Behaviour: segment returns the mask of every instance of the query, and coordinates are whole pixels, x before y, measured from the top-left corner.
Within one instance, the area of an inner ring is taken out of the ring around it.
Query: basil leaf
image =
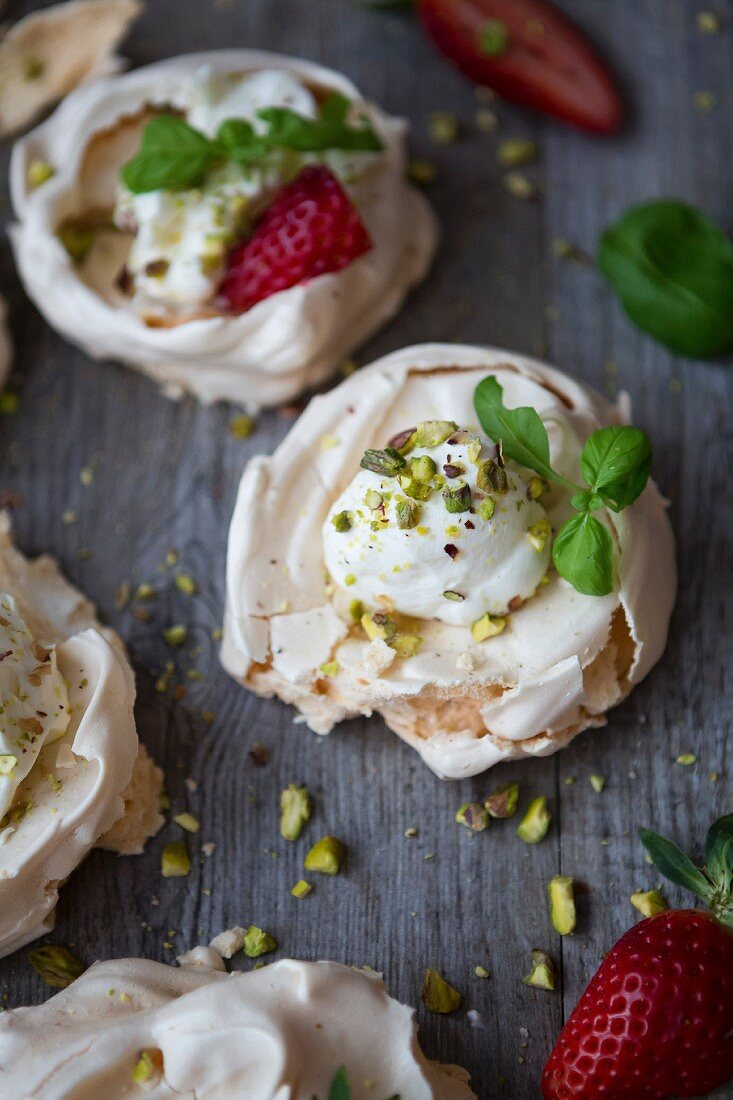
[[[609,530],[587,511],[574,516],[563,525],[557,535],[553,545],[553,560],[559,574],[583,594],[603,597],[613,591],[613,559],[612,542]]]
[[[702,898],[709,901],[713,893],[713,888],[705,876],[676,844],[647,829],[640,829],[639,834],[642,842],[649,853],[656,868],[668,879],[678,885],[690,890]]]
[[[589,437],[583,449],[580,462],[583,476],[593,492],[598,494],[604,503],[617,512],[632,504],[643,490],[648,480],[651,468],[652,450],[650,440],[642,430],[629,426],[615,426],[598,430]]]
[[[364,122],[358,127],[347,125],[347,117],[352,103],[340,93],[332,92],[321,105],[318,119],[310,119],[298,114],[289,108],[275,107],[260,109],[257,113],[259,117],[268,123],[267,137],[270,144],[306,152],[332,149],[368,151],[380,151],[384,146],[369,123]]]
[[[503,405],[503,388],[494,376],[488,376],[478,384],[474,393],[474,406],[481,425],[488,436],[495,442],[501,440],[504,453],[522,466],[532,469],[544,478],[565,484],[570,484],[553,471],[550,464],[549,441],[545,427],[538,413],[531,406],[508,409]]]
[[[160,189],[177,190],[194,187],[201,183],[207,170],[225,154],[220,142],[208,138],[177,116],[161,115],[148,122],[143,132],[142,143],[139,152],[122,168],[121,177],[126,187],[133,193],[141,193]]]
[[[224,147],[229,158],[237,163],[245,165],[264,158],[270,150],[270,146],[266,138],[256,133],[250,122],[242,119],[230,119],[222,122],[217,133],[217,137]]]
[[[733,243],[716,223],[692,206],[681,201],[657,200],[634,207],[602,235],[598,255],[598,265],[620,298],[624,308],[633,322],[678,353],[695,357],[715,356],[733,349]]]
[[[341,1066],[337,1071],[333,1079],[328,1096],[328,1100],[350,1100],[351,1092],[345,1067]]]

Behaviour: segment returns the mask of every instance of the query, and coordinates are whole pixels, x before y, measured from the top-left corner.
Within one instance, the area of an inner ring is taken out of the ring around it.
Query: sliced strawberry
[[[278,292],[306,282],[318,276],[339,271],[372,247],[371,239],[356,209],[333,174],[324,165],[304,168],[296,179],[282,189],[262,216],[251,237],[232,250],[219,294],[226,308],[239,314]]]
[[[581,129],[598,133],[612,133],[620,127],[623,111],[620,96],[612,74],[587,39],[565,15],[545,0],[416,0],[424,26],[438,46],[470,79],[490,87],[506,99],[554,116]]]

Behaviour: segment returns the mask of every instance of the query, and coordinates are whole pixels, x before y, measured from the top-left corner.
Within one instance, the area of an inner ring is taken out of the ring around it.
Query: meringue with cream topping
[[[614,583],[605,595],[585,595],[563,578],[549,561],[554,537],[574,514],[582,448],[597,429],[624,423],[625,411],[551,366],[507,352],[473,346],[428,344],[397,351],[355,374],[327,395],[314,399],[272,456],[254,458],[244,470],[230,530],[222,662],[249,689],[296,705],[313,731],[325,734],[345,718],[377,712],[443,778],[474,775],[504,760],[553,753],[585,729],[604,725],[607,713],[652,668],[664,649],[676,584],[673,542],[664,502],[652,481],[623,512],[599,505],[596,522],[610,534]],[[505,457],[499,439],[488,439],[475,420],[474,392],[487,375],[494,376],[508,408],[534,409],[547,435],[552,484]]]
[[[379,976],[332,962],[279,961],[253,972],[225,974],[213,953],[198,948],[180,969],[138,958],[98,962],[68,987],[41,1006],[11,1010],[0,1014],[0,1093],[4,1096],[67,1099],[79,1095],[117,1098],[148,1094],[157,1098],[183,1096],[206,1100],[327,1100],[335,1078],[347,1083],[351,1100],[383,1100],[400,1095],[405,1100],[476,1100],[465,1069],[426,1060],[418,1044],[413,1011],[390,997]]]

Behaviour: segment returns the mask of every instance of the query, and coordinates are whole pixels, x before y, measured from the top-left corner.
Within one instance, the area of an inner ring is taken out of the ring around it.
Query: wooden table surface
[[[143,955],[164,961],[234,924],[256,923],[276,935],[280,955],[366,964],[383,971],[394,995],[418,1006],[422,1042],[429,1056],[466,1065],[481,1099],[538,1097],[541,1069],[557,1033],[602,956],[636,917],[628,895],[659,882],[636,836],[637,825],[651,825],[700,853],[707,823],[731,807],[730,765],[732,564],[731,535],[733,389],[729,364],[683,361],[633,328],[594,267],[557,258],[552,242],[562,237],[592,255],[601,231],[632,202],[660,195],[691,199],[732,230],[730,195],[733,178],[733,3],[725,0],[564,0],[614,63],[628,93],[631,124],[616,140],[594,140],[499,103],[496,134],[479,131],[473,87],[435,53],[409,15],[373,12],[354,0],[150,0],[125,49],[135,66],[196,49],[254,45],[303,56],[342,70],[389,111],[410,117],[413,153],[433,159],[439,174],[428,190],[443,226],[443,241],[433,272],[395,321],[358,353],[359,364],[406,344],[430,339],[489,343],[540,355],[603,391],[629,390],[637,422],[654,437],[656,479],[669,497],[678,543],[680,591],[667,651],[660,664],[601,731],[585,734],[559,756],[497,768],[491,775],[459,783],[441,782],[376,718],[351,722],[322,739],[295,722],[291,708],[251,696],[220,671],[214,632],[222,621],[226,533],[241,469],[251,455],[272,450],[293,421],[281,411],[263,415],[252,438],[237,442],[227,430],[236,409],[171,402],[133,371],[91,361],[52,332],[23,295],[5,239],[0,244],[0,287],[9,300],[21,407],[1,422],[0,491],[20,494],[13,521],[25,552],[50,551],[127,641],[137,670],[139,735],[164,769],[174,812],[189,810],[202,822],[187,879],[161,879],[160,850],[181,831],[170,823],[138,858],[94,852],[63,888],[53,942],[69,945],[87,962],[111,956]],[[510,821],[474,837],[453,822],[457,806],[508,779],[520,782],[523,802],[540,793],[550,797],[554,822],[544,843],[525,847]],[[345,874],[321,882],[304,902],[290,897],[308,842],[331,831],[350,848]],[[541,157],[527,172],[542,191],[537,202],[521,201],[507,194],[495,156],[499,139],[536,139]],[[317,806],[305,840],[293,846],[278,837],[278,794],[289,781],[308,784]],[[559,872],[582,882],[577,933],[561,941],[549,926],[544,887]],[[42,1002],[49,994],[21,951],[0,962],[0,995],[11,1005]],[[448,1018],[431,1015],[418,1004],[422,971],[436,966],[464,995],[461,1010]],[[161,631],[174,622],[189,626],[189,642],[173,656],[184,699],[154,687],[170,654]],[[561,974],[554,994],[522,986],[532,947],[548,949]],[[118,585],[151,582],[158,590],[147,625],[114,604]],[[458,140],[448,148],[431,145],[427,123],[431,110],[452,110],[461,122]],[[200,590],[184,596],[163,562],[171,549]],[[695,14],[705,7],[724,16],[724,32],[708,37],[696,30]],[[7,147],[2,149],[1,220],[11,221],[6,182]],[[258,742],[270,748],[270,764],[256,768],[248,752]],[[699,90],[713,93],[715,108],[702,113],[693,100]],[[11,2],[3,14],[11,19],[40,4]],[[589,773],[604,775],[607,789],[595,794]],[[694,767],[674,763],[680,753],[695,753]],[[492,971],[489,981],[473,976],[478,963]],[[93,484],[81,484],[80,470],[93,468]],[[468,1009],[478,1010],[483,1027],[471,1026]],[[682,891],[666,889],[670,902],[684,902]],[[200,854],[205,842],[217,844],[209,859]]]

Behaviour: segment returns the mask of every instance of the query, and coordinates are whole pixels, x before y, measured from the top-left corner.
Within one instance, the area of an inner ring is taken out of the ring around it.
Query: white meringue
[[[551,367],[505,351],[470,346],[430,344],[404,349],[363,369],[325,396],[314,399],[275,453],[249,462],[242,479],[229,536],[226,605],[222,658],[225,668],[251,690],[296,704],[313,730],[324,734],[345,717],[379,711],[390,727],[415,748],[438,776],[459,778],[480,772],[503,760],[553,753],[584,729],[605,724],[607,709],[619,702],[658,660],[664,647],[676,584],[673,542],[663,500],[651,481],[639,499],[622,513],[605,515],[616,545],[617,591],[605,597],[583,596],[556,574],[510,618],[504,632],[476,645],[465,627],[422,618],[417,625],[423,643],[416,656],[386,660],[349,617],[348,594],[325,579],[321,529],[331,508],[350,483],[366,448],[382,448],[390,437],[418,421],[445,418],[476,428],[472,400],[476,384],[489,373],[497,375],[508,406],[531,405],[540,413],[549,434],[552,466],[567,478],[576,477],[581,444],[597,427],[622,421],[618,411],[596,393]],[[570,514],[566,493],[554,487],[542,500],[555,528]]]
[[[6,625],[10,622],[16,649],[26,646],[18,624],[21,620],[35,640],[52,650],[48,661],[42,661],[43,649],[31,649],[50,671],[38,677],[14,656],[14,666],[2,674],[3,702],[13,690],[17,675],[24,675],[36,705],[47,702],[36,694],[50,690],[68,711],[68,718],[45,720],[35,747],[29,740],[30,768],[15,743],[16,727],[3,726],[3,757],[18,755],[18,764],[10,770],[3,794],[13,798],[0,830],[0,957],[52,929],[59,886],[95,845],[127,853],[141,850],[143,842],[163,824],[157,804],[163,776],[139,745],[133,717],[134,679],[120,640],[114,632],[99,625],[92,606],[61,575],[55,563],[48,556],[29,561],[12,544],[7,517],[0,516],[0,589],[12,594],[13,605],[0,610]]]
[[[476,1100],[465,1069],[427,1061],[418,1044],[413,1011],[390,997],[378,976],[335,963],[283,960],[252,972],[229,974],[207,968],[204,955],[181,970],[139,958],[97,963],[67,988],[39,1007],[14,1009],[0,1015],[0,1094],[19,1100],[67,1100],[79,1096],[104,1096],[110,1100],[141,1094],[157,1100],[178,1097],[213,1100],[327,1100],[332,1080],[341,1066],[346,1070],[352,1100],[384,1100],[397,1094],[406,1100]]]
[[[97,81],[72,93],[46,122],[16,144],[11,165],[11,189],[17,222],[11,233],[18,268],[26,289],[50,323],[96,358],[116,358],[151,375],[171,393],[188,390],[204,402],[227,399],[249,406],[277,404],[322,381],[357,346],[398,310],[409,288],[424,276],[436,246],[436,222],[426,200],[405,181],[405,124],[363,101],[354,85],[340,74],[307,62],[258,51],[236,50],[189,55],[164,61],[119,77]],[[278,293],[236,316],[198,314],[171,326],[146,324],[114,284],[129,244],[119,233],[101,231],[85,262],[76,267],[54,233],[63,220],[95,210],[109,210],[114,206],[119,168],[137,149],[145,105],[155,104],[200,110],[191,100],[192,79],[204,65],[217,74],[285,70],[304,84],[335,90],[358,102],[386,145],[354,184],[353,194],[374,246],[344,269]],[[27,170],[34,160],[52,165],[56,174],[35,189],[28,186]]]

